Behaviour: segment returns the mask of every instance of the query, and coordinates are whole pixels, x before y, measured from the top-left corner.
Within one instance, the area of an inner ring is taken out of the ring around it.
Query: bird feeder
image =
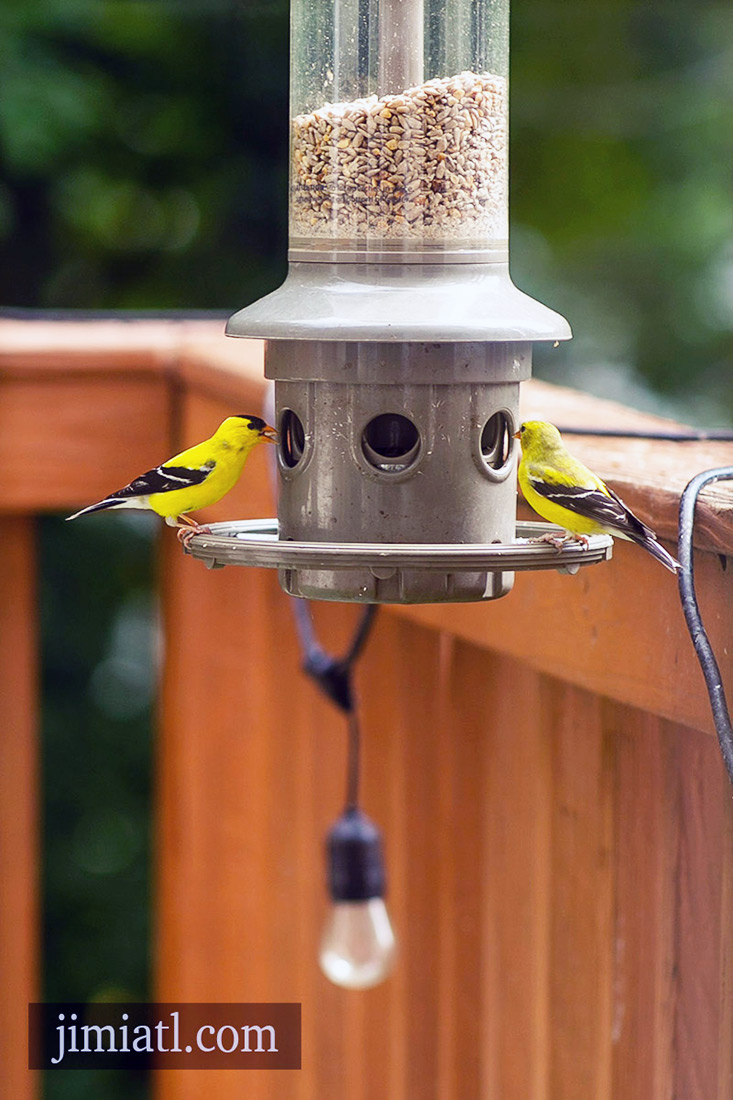
[[[598,535],[585,550],[527,543],[548,525],[516,526],[516,441],[520,382],[530,377],[532,342],[565,340],[571,335],[567,321],[513,286],[508,270],[508,0],[291,0],[291,132],[288,277],[281,288],[231,317],[227,335],[265,339],[265,373],[275,384],[280,490],[278,524],[221,524],[191,541],[193,554],[213,563],[274,564],[286,592],[310,598],[370,602],[422,602],[491,599],[510,591],[515,568],[576,568],[610,556],[610,538]]]

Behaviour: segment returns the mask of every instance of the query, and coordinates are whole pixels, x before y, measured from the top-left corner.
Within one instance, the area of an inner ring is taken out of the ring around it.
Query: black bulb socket
[[[328,833],[326,843],[327,853],[328,887],[333,902],[362,901],[385,896],[386,882],[381,833],[377,826],[358,808],[349,806]]]

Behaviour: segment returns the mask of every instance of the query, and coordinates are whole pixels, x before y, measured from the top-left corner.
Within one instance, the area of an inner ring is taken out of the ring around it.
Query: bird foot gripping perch
[[[211,534],[211,527],[207,525],[201,525],[193,523],[189,526],[180,525],[177,530],[177,537],[179,541],[186,550],[190,550],[190,544],[191,540],[195,535],[206,534]]]
[[[577,535],[570,532],[566,532],[560,536],[550,532],[546,533],[538,537],[537,541],[550,544],[557,550],[561,551],[564,547],[570,543],[579,543],[583,549],[588,549],[590,542],[588,536],[584,535]]]

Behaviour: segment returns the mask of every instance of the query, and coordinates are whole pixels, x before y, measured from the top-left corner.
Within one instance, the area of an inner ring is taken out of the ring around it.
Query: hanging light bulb
[[[396,941],[384,900],[385,888],[385,875],[380,831],[359,808],[353,805],[348,807],[329,832],[327,840],[328,884],[333,904],[328,917],[321,944],[319,959],[322,972],[335,984],[347,989],[367,989],[379,984],[389,975],[395,961]]]

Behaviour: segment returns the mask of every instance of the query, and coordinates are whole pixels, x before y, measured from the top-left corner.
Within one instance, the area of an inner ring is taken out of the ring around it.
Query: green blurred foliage
[[[149,997],[150,891],[150,808],[153,765],[151,705],[155,694],[157,668],[155,607],[153,601],[153,516],[131,524],[119,516],[95,516],[91,522],[70,525],[54,516],[40,522],[42,749],[43,788],[44,998],[50,1001],[97,1000],[144,1001]],[[146,1094],[144,1076],[138,1073],[58,1071],[46,1075],[46,1100],[136,1100]]]
[[[185,5],[123,0],[50,0],[30,5],[23,0],[9,0],[0,7],[0,62],[3,73],[0,119],[3,185],[0,194],[0,252],[4,261],[0,300],[7,305],[65,308],[125,308],[228,307],[257,296],[283,276],[285,260],[287,125],[287,8],[285,3]]]
[[[575,341],[557,350],[538,350],[539,374],[708,424],[730,422],[733,412],[733,8],[725,4],[661,3],[546,3],[541,0],[516,0],[514,7],[512,69],[512,158],[513,272],[518,284],[564,313],[574,326]]]

